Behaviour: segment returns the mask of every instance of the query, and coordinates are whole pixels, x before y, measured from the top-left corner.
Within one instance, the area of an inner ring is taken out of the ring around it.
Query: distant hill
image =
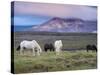
[[[48,21],[44,23],[39,25],[27,26],[16,26],[14,27],[14,31],[28,31],[43,32],[63,32],[61,33],[66,32],[70,33],[71,31],[71,33],[76,32],[74,33],[80,32],[97,33],[97,21],[85,21],[81,19],[77,18],[69,18],[65,19],[56,17],[57,18],[53,18]]]
[[[95,21],[85,21],[81,19],[75,18],[69,18],[67,19],[57,18],[58,17],[54,18],[40,25],[34,26],[29,30],[32,31],[40,31],[53,32],[93,32],[97,30],[97,22]]]

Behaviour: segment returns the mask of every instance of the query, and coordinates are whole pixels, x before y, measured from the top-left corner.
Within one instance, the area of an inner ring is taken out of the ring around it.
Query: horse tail
[[[19,51],[20,49],[20,45],[19,45],[16,50]]]

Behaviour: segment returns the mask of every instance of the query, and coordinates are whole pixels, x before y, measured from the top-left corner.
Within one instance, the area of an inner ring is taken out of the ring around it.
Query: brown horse
[[[46,53],[48,50],[53,51],[54,51],[54,47],[51,43],[47,43],[44,45],[44,49]]]
[[[97,47],[94,45],[87,45],[86,47],[87,53],[89,50],[97,52]]]

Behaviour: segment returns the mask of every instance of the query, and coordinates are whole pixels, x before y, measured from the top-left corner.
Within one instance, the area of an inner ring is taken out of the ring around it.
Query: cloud
[[[95,8],[90,6],[76,5],[61,4],[55,4],[41,3],[26,2],[21,2],[17,1],[16,3],[15,1],[14,10],[15,15],[38,15],[43,16],[58,17],[64,18],[71,17],[80,18],[86,20],[97,20],[97,10],[96,6]]]
[[[44,22],[49,20],[51,18],[45,17],[33,16],[31,18],[31,14],[29,17],[29,15],[25,16],[20,16],[22,15],[18,16],[18,15],[11,18],[14,19],[14,25],[38,25],[44,23]]]

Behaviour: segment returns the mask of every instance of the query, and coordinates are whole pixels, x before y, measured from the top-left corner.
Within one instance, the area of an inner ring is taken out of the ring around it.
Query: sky
[[[14,12],[14,16],[11,17],[11,19],[14,19],[14,25],[24,26],[31,25],[38,25],[43,23],[55,17],[64,18],[79,18],[85,20],[90,20],[94,21],[97,20],[97,8],[96,6],[92,6],[78,5],[61,4],[57,4],[43,3],[26,2],[19,1],[15,1],[14,4],[14,10],[11,11]]]

